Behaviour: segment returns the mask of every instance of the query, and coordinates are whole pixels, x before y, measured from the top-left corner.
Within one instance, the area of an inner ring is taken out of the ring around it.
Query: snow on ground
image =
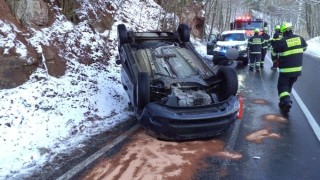
[[[319,57],[320,57],[320,36],[318,37],[317,37],[307,41],[308,47],[306,51],[306,53],[307,53],[314,56]]]
[[[125,18],[128,29],[145,30],[157,29],[158,17],[161,8],[151,0],[143,2],[138,0],[124,1],[117,12],[116,22],[111,29],[108,47],[112,54],[107,66],[97,62],[90,65],[79,64],[77,57],[85,55],[93,60],[102,58],[103,53],[104,35],[94,32],[87,26],[87,21],[75,25],[67,21],[63,15],[58,15],[52,26],[41,30],[31,29],[33,36],[28,40],[41,54],[43,45],[48,45],[50,41],[65,44],[66,48],[60,52],[67,60],[67,73],[59,79],[48,75],[45,68],[38,68],[26,83],[16,88],[0,90],[0,140],[1,144],[0,153],[0,179],[12,178],[32,172],[35,168],[40,168],[45,162],[49,161],[60,152],[66,152],[82,146],[81,142],[90,137],[113,127],[133,113],[125,110],[128,104],[128,98],[120,82],[120,67],[115,65],[115,59],[117,54],[116,29],[118,24],[122,23]],[[0,47],[5,47],[5,53],[11,48],[15,47],[17,52],[23,57],[27,51],[16,38],[17,31],[14,25],[0,20],[0,32],[11,35],[7,37],[0,36]],[[86,54],[82,51],[89,46],[92,53]],[[75,42],[81,43],[76,47]]]
[[[17,39],[17,33],[20,33],[18,29],[12,24],[11,23],[0,20],[0,48],[1,46],[4,50],[4,53],[2,54],[8,54],[10,49],[15,49],[15,52],[19,54],[20,54],[21,58],[25,58],[27,55],[27,50],[25,45],[18,40]]]
[[[116,31],[117,25],[124,22],[129,29],[140,31],[158,29],[158,19],[161,9],[157,4],[150,0],[144,2],[137,0],[118,1],[122,3],[115,19],[115,23],[110,32],[110,44],[113,56],[109,59],[110,65],[106,67],[98,62],[88,66],[78,62],[76,58],[83,55],[82,49],[88,46],[96,51],[92,51],[87,56],[92,59],[100,59],[102,55],[105,34],[93,33],[85,22],[75,25],[67,21],[63,15],[56,16],[56,21],[52,26],[41,30],[33,30],[33,37],[28,40],[41,54],[41,45],[47,45],[53,38],[56,42],[65,43],[66,49],[60,52],[67,60],[68,70],[62,78],[49,77],[45,69],[40,68],[31,76],[29,81],[17,88],[0,90],[0,141],[1,145],[0,152],[0,179],[13,178],[17,175],[29,173],[36,168],[40,168],[45,162],[49,161],[60,152],[65,152],[82,146],[81,142],[94,135],[113,127],[132,113],[126,111],[128,99],[120,83],[120,67],[115,65],[117,32]],[[5,48],[4,54],[11,48],[15,47],[16,52],[22,56],[26,57],[26,48],[15,37],[18,32],[14,25],[0,20],[0,32],[11,35],[5,37],[0,34],[0,46]],[[308,53],[317,53],[320,45],[319,40],[309,40]],[[206,45],[194,40],[196,47],[201,55],[206,56]],[[80,47],[75,48],[75,42],[80,42]]]

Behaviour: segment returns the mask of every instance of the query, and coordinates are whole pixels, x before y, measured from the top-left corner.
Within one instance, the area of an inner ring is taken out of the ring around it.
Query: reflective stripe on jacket
[[[278,43],[276,43],[273,49],[276,53],[279,53],[279,72],[281,73],[285,73],[289,75],[297,76],[301,75],[302,67],[303,53],[306,49],[307,45],[306,41],[301,37],[288,32],[286,32],[290,34],[288,34],[281,39]]]
[[[269,48],[270,44],[270,37],[267,33],[263,33],[261,36],[263,37],[264,41],[263,42],[263,46],[262,44],[263,49],[265,49]]]
[[[264,40],[260,35],[257,34],[249,38],[248,43],[248,49],[250,52],[250,54],[261,54],[261,51]]]

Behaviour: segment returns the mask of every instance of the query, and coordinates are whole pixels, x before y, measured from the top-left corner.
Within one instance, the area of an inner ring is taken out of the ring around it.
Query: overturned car
[[[225,66],[212,66],[203,61],[201,56],[197,53],[190,41],[190,30],[187,24],[180,24],[176,32],[138,32],[128,31],[124,24],[118,24],[119,58],[116,63],[122,66],[121,73],[122,83],[124,88],[127,92],[131,103],[135,111],[137,118],[142,126],[151,134],[160,139],[173,140],[187,140],[211,137],[220,134],[230,126],[236,118],[239,107],[239,102],[236,96],[238,88],[238,80],[235,70]]]

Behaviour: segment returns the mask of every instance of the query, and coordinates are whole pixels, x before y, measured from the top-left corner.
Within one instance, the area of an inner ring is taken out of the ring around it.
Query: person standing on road
[[[283,37],[279,42],[275,44],[273,49],[275,53],[279,53],[278,65],[279,69],[279,75],[277,87],[280,100],[279,106],[283,113],[288,113],[292,105],[292,102],[290,98],[290,95],[293,85],[297,80],[298,76],[300,76],[302,70],[303,52],[307,49],[307,44],[305,40],[301,37],[292,33],[292,24],[287,22],[286,22],[281,25],[280,32],[283,32]]]
[[[252,71],[254,70],[254,66],[255,67],[257,72],[259,72],[260,68],[260,62],[261,58],[262,46],[264,40],[262,36],[260,35],[259,34],[260,31],[257,27],[254,31],[254,36],[253,36],[248,39],[248,43],[249,57],[250,61],[249,70]]]
[[[262,48],[261,60],[260,64],[260,68],[263,68],[264,66],[265,57],[268,49],[270,45],[270,35],[268,33],[268,28],[266,27],[264,27],[261,35],[262,36],[264,40]]]
[[[276,70],[277,68],[277,61],[279,57],[279,55],[273,51],[273,48],[278,41],[281,40],[282,36],[282,33],[280,31],[280,25],[276,25],[274,29],[275,31],[275,32],[271,41],[271,47],[272,49],[271,54],[271,58],[273,63],[273,67],[272,65],[271,70]]]

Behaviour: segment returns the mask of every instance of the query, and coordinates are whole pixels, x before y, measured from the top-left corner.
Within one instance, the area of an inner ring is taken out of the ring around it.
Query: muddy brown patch
[[[287,119],[280,115],[272,114],[267,114],[269,115],[264,115],[263,118],[264,120],[274,122],[281,122],[281,123],[289,121]]]
[[[203,161],[205,157],[211,157],[215,156],[221,158],[235,160],[242,158],[242,154],[226,151],[224,148],[224,142],[217,140],[198,141],[186,142],[167,142],[158,140],[145,134],[146,133],[141,130],[132,136],[132,141],[125,146],[114,156],[109,159],[102,160],[91,170],[93,171],[87,173],[83,179],[175,179],[191,179],[198,170],[206,166],[206,163]]]
[[[257,131],[246,136],[246,138],[249,142],[250,141],[257,143],[262,143],[265,138],[280,138],[280,135],[275,133],[270,133],[268,129],[264,129]]]
[[[269,102],[263,99],[254,99],[252,102],[254,103],[252,104],[265,105],[269,104]]]

